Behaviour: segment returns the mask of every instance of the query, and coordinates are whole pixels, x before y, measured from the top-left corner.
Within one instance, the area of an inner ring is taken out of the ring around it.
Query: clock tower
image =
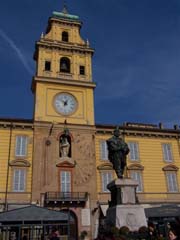
[[[37,68],[35,77],[34,77],[32,86],[35,96],[35,104],[34,117],[35,121],[42,121],[63,123],[65,120],[69,123],[76,124],[81,124],[94,125],[94,111],[93,92],[95,85],[92,80],[91,61],[94,50],[90,48],[88,40],[84,41],[80,35],[80,29],[82,24],[78,16],[68,14],[66,9],[64,8],[62,12],[53,12],[52,17],[49,19],[47,28],[45,34],[42,33],[40,40],[36,42],[36,48],[34,56]]]
[[[34,57],[36,64],[36,73],[32,82],[32,90],[35,96],[34,115],[34,141],[33,164],[32,193],[32,202],[40,202],[41,206],[47,207],[59,210],[67,208],[73,212],[72,217],[75,215],[74,219],[76,223],[77,237],[81,231],[85,230],[92,234],[95,221],[91,213],[97,206],[96,175],[95,150],[95,134],[96,130],[94,124],[94,97],[93,95],[95,84],[92,80],[92,65],[91,61],[94,50],[89,46],[89,42],[82,39],[80,35],[80,30],[82,23],[78,16],[69,14],[65,7],[62,12],[53,12],[49,19],[47,28],[45,32],[41,34],[40,40],[36,42],[36,47]]]

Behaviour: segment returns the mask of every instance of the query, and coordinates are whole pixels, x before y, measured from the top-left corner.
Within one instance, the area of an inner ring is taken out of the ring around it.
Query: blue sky
[[[93,58],[93,78],[97,85],[95,92],[95,115],[96,123],[107,124],[120,124],[124,122],[157,123],[162,122],[167,126],[171,126],[174,124],[179,124],[180,116],[180,92],[179,88],[180,82],[180,0],[110,0],[67,0],[68,9],[70,13],[79,15],[83,23],[81,34],[85,40],[88,38],[92,48],[95,48],[95,54]],[[35,63],[33,59],[34,47],[35,41],[39,39],[41,33],[45,30],[48,19],[51,15],[52,11],[61,11],[63,4],[61,0],[20,0],[16,1],[8,0],[2,0],[0,10],[0,67],[1,71],[0,80],[1,85],[0,90],[0,117],[28,118],[32,118],[33,114],[33,96],[31,92],[31,80],[35,70]]]

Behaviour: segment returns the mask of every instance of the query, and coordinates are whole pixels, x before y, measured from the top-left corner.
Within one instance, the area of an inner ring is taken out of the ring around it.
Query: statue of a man
[[[65,128],[64,133],[61,137],[60,140],[60,155],[63,159],[64,158],[68,157],[70,148],[70,144],[68,140],[69,135],[69,131],[70,130],[66,129]]]
[[[108,152],[108,157],[111,162],[112,162],[113,166],[118,178],[123,178],[124,170],[126,166],[126,156],[129,152],[129,150],[128,145],[124,142],[122,138],[118,137],[120,136],[120,133],[119,128],[116,128],[113,133],[113,137],[107,140]]]

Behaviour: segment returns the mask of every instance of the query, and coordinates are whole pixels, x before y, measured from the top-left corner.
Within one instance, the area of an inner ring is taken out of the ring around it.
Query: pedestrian
[[[168,233],[169,240],[180,240],[180,236],[179,238],[178,234],[177,230],[176,230],[172,228],[171,227]]]

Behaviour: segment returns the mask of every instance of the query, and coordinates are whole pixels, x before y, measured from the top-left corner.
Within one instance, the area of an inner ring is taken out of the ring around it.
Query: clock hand
[[[65,107],[67,104],[67,100],[62,100],[62,101]]]

